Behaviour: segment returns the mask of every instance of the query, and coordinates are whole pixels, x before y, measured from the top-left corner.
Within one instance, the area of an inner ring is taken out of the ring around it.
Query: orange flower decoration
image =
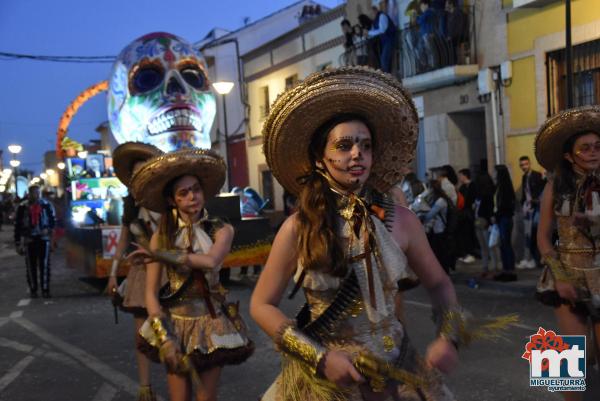
[[[555,350],[559,353],[570,348],[569,344],[563,341],[563,338],[551,330],[546,331],[543,327],[539,327],[538,332],[534,335],[530,337],[530,341],[525,346],[525,351],[521,358],[531,361],[531,354],[533,350],[538,350],[542,352],[549,349]],[[549,366],[549,361],[545,358],[542,362],[542,371],[548,370]]]

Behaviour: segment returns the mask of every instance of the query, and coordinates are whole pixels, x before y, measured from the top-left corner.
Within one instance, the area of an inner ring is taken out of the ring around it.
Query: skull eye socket
[[[192,65],[187,65],[181,69],[180,73],[183,78],[186,82],[188,84],[194,88],[199,90],[205,88],[206,83],[206,79],[204,74],[202,70],[198,66]]]
[[[164,74],[162,70],[154,65],[148,65],[140,68],[136,71],[133,80],[133,84],[134,88],[137,93],[144,93],[149,91],[157,87],[162,82]]]

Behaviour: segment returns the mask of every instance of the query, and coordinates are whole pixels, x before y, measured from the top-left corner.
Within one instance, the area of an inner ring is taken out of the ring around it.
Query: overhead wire
[[[68,56],[46,55],[38,55],[4,52],[0,51],[0,61],[19,60],[24,60],[22,59],[37,61],[57,62],[72,63],[113,63],[117,57],[113,56]]]

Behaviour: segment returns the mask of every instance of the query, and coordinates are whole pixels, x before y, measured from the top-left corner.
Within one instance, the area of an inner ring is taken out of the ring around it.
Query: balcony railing
[[[473,7],[469,7],[463,16],[460,28],[453,24],[451,28],[448,24],[449,20],[446,13],[440,17],[435,17],[429,28],[430,33],[425,33],[425,29],[416,24],[396,32],[396,44],[392,61],[392,72],[400,79],[406,78],[451,66],[477,64],[475,19]],[[345,52],[340,56],[340,65],[368,65],[375,68],[380,68],[379,61],[379,42],[378,38],[366,39],[354,37],[354,42],[352,46],[347,47]]]

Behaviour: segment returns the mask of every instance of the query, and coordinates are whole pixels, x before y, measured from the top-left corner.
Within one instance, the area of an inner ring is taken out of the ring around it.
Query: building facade
[[[518,168],[518,160],[521,155],[527,155],[535,162],[533,146],[535,135],[538,129],[548,117],[566,108],[565,17],[565,2],[557,0],[504,0],[504,5],[508,12],[507,40],[509,57],[512,62],[512,82],[506,89],[508,106],[506,112],[506,162],[515,172]],[[573,56],[574,106],[600,103],[600,3],[596,0],[578,0],[571,3],[571,13]]]
[[[249,105],[246,85],[244,79],[245,74],[241,63],[242,55],[249,53],[289,31],[299,26],[308,11],[319,12],[327,9],[311,0],[302,0],[231,32],[217,28],[211,30],[205,38],[194,45],[202,51],[207,62],[209,78],[213,82],[227,81],[235,83],[231,93],[224,96],[216,93],[217,99],[217,116],[211,132],[211,138],[215,149],[227,159],[231,182],[226,183],[228,188],[252,185],[248,172],[248,158],[246,152],[246,141],[251,136],[249,128]]]
[[[341,5],[333,9],[315,16],[296,28],[252,51],[242,56],[244,79],[246,83],[249,108],[249,116],[247,149],[249,178],[250,186],[257,188],[263,197],[271,199],[273,208],[277,210],[283,210],[283,189],[273,178],[265,160],[262,150],[262,127],[271,105],[278,95],[311,73],[332,67],[340,67],[340,59],[344,51],[342,34],[340,24],[345,15],[345,5]]]

